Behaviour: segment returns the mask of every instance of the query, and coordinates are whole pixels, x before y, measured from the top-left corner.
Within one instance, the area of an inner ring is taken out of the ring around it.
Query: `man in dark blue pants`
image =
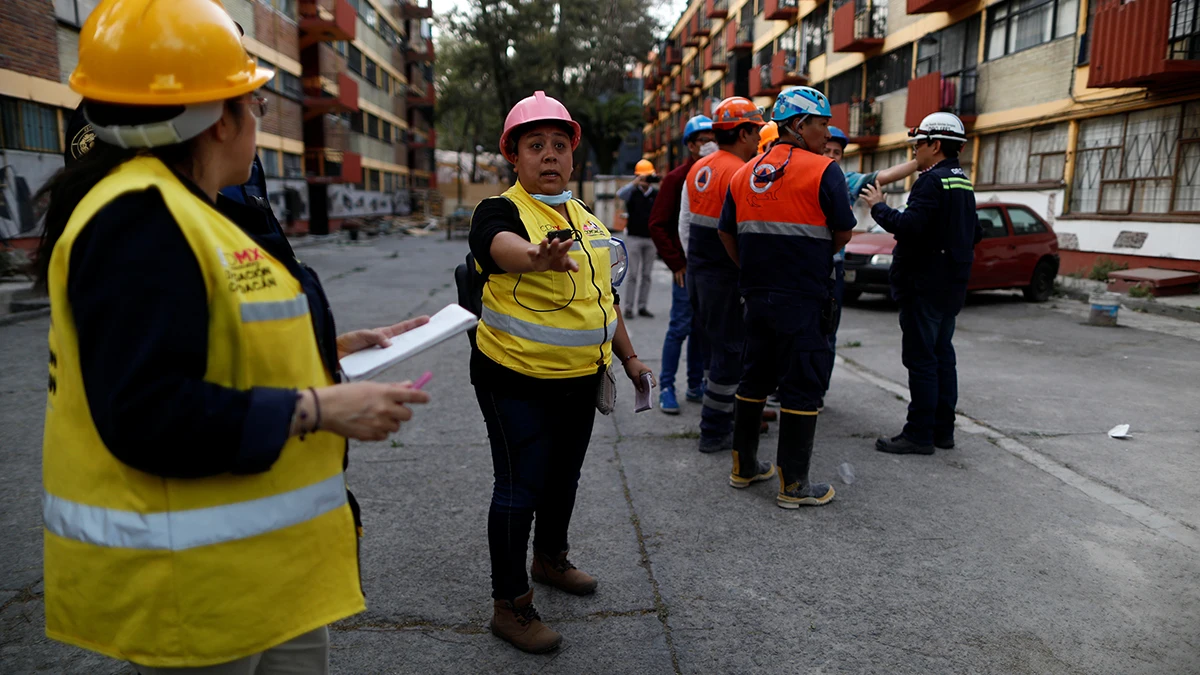
[[[889,278],[893,297],[900,305],[899,321],[902,329],[902,360],[909,373],[910,403],[907,422],[901,434],[891,438],[879,438],[875,446],[878,451],[896,454],[933,454],[936,448],[954,448],[954,426],[957,397],[956,359],[952,343],[956,317],[964,303],[976,243],[983,237],[978,220],[972,184],[959,164],[958,154],[966,140],[963,124],[954,114],[938,112],[928,116],[909,133],[921,174],[914,184],[905,211],[899,212],[883,204],[883,196],[875,185],[868,185],[863,192],[876,222],[897,238]]]

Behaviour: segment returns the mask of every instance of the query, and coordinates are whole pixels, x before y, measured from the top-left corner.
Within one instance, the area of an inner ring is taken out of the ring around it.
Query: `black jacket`
[[[921,174],[913,185],[905,210],[899,212],[883,203],[875,205],[871,212],[875,221],[896,238],[889,278],[894,299],[900,300],[907,296],[916,294],[952,301],[960,305],[965,294],[974,257],[974,247],[982,238],[982,229],[978,221],[973,187],[957,159],[946,159]]]

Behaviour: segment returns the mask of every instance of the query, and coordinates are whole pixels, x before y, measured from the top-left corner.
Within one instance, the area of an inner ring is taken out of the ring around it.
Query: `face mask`
[[[548,195],[534,194],[529,196],[542,203],[551,206],[555,206],[564,204],[568,202],[574,197],[570,189],[557,195]]]
[[[699,153],[700,157],[705,157],[714,153],[720,148],[716,142],[711,141],[703,144],[700,148]]]

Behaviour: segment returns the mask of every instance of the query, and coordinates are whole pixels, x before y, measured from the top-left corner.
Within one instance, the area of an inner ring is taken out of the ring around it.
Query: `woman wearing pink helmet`
[[[596,409],[609,407],[600,395],[612,390],[610,370],[614,355],[638,389],[654,386],[651,371],[637,358],[625,329],[610,273],[610,232],[567,188],[572,173],[572,155],[580,140],[580,128],[561,103],[539,91],[515,105],[506,118],[499,148],[516,167],[517,182],[501,196],[483,201],[474,211],[469,239],[477,270],[485,276],[481,318],[471,359],[471,377],[487,427],[493,456],[494,485],[488,523],[494,605],[492,633],[525,651],[539,653],[556,649],[563,638],[539,620],[525,570],[530,529],[534,535],[533,580],[575,595],[594,593],[598,581],[570,564],[567,535],[581,468],[591,435]]]

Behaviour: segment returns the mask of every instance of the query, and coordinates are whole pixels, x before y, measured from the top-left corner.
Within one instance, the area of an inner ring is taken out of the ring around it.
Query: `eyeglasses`
[[[249,105],[252,116],[260,119],[265,117],[268,109],[268,99],[260,96],[252,96]]]

